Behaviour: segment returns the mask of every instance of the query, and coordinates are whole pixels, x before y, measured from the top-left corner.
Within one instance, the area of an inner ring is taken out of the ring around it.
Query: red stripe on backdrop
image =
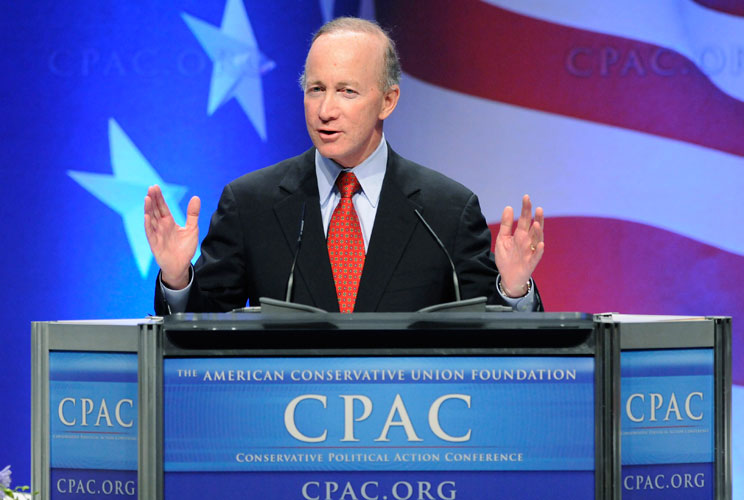
[[[546,251],[534,275],[548,311],[614,312],[644,314],[718,315],[733,316],[734,342],[734,360],[744,359],[744,335],[742,307],[744,303],[744,258],[655,227],[619,220],[584,217],[558,217],[546,219]],[[744,363],[733,361],[734,383],[744,384]],[[491,229],[494,240],[498,232],[499,224],[492,224]],[[560,235],[560,238],[550,239],[550,234]]]
[[[398,45],[404,71],[427,82],[471,95],[668,137],[744,156],[744,104],[720,91],[693,63],[677,53],[637,41],[562,26],[521,15],[475,0],[410,0],[405,2],[377,0],[377,19],[392,31]]]
[[[744,16],[744,2],[741,0],[693,0],[697,3],[710,9],[738,16]]]

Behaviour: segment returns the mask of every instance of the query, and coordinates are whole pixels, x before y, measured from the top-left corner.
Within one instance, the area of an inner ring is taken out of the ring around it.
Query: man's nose
[[[336,100],[336,98],[333,92],[328,92],[323,98],[320,104],[319,110],[318,112],[320,120],[326,122],[334,119],[338,117],[339,109]]]

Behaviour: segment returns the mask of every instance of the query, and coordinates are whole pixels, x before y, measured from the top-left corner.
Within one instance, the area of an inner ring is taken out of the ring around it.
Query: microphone
[[[459,281],[455,266],[451,258],[449,253],[443,243],[421,214],[418,209],[414,209],[414,211],[425,227],[441,249],[446,257],[451,267],[452,273],[452,278],[456,302],[461,302]]]
[[[232,312],[258,312],[270,314],[279,314],[284,315],[302,313],[326,313],[327,311],[312,306],[301,304],[297,304],[290,301],[292,295],[294,280],[294,273],[301,245],[304,228],[305,214],[305,209],[306,205],[303,201],[300,220],[300,224],[295,251],[287,283],[285,301],[269,297],[259,297],[260,307],[242,308],[233,310]]]
[[[296,265],[301,245],[304,228],[305,212],[306,203],[303,201],[301,213],[300,224],[295,251],[291,267],[287,284],[285,301],[289,303],[292,295],[294,280],[294,272]]]
[[[261,313],[274,314],[282,314],[280,315],[303,313],[326,313],[326,311],[316,307],[307,305],[294,303],[290,300],[292,296],[294,280],[294,273],[301,246],[304,228],[306,203],[303,201],[298,234],[295,251],[287,283],[285,301],[280,300],[268,297],[259,297],[260,309]]]
[[[459,280],[454,263],[451,258],[449,253],[439,237],[426,221],[418,209],[414,209],[414,211],[429,233],[434,239],[445,255],[450,265],[452,272],[452,279],[456,300],[452,302],[437,304],[425,307],[419,310],[419,312],[485,312],[490,308],[500,308],[503,306],[486,306],[487,298],[484,296],[476,297],[464,300],[461,299]],[[504,308],[504,310],[511,310],[511,308]]]

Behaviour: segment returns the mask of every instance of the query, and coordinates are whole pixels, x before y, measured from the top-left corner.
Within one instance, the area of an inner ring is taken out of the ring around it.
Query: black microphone
[[[312,306],[301,304],[297,304],[290,301],[292,295],[294,279],[294,273],[301,245],[304,228],[305,212],[306,203],[303,202],[301,213],[300,224],[295,251],[287,283],[286,297],[285,301],[268,297],[259,297],[260,308],[242,308],[233,310],[233,312],[258,312],[272,314],[320,313],[326,313],[326,311]]]
[[[456,302],[461,302],[459,281],[455,266],[451,258],[449,253],[443,243],[432,228],[429,225],[421,214],[418,209],[414,209],[414,211],[425,227],[444,253],[451,267],[452,273],[452,278],[454,289]]]
[[[280,300],[268,297],[259,297],[260,309],[261,313],[274,314],[320,313],[327,313],[323,310],[309,305],[293,303],[290,300],[292,296],[294,280],[294,273],[300,250],[303,236],[306,204],[303,201],[301,213],[300,224],[295,251],[287,283],[287,287],[285,301]]]
[[[294,280],[294,272],[300,249],[301,245],[304,228],[305,211],[306,203],[303,201],[301,213],[300,225],[297,239],[296,248],[293,259],[291,267],[287,284],[286,294],[285,301],[289,303],[292,295]]]

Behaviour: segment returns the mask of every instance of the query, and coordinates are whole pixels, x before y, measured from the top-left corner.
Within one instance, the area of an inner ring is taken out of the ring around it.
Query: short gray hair
[[[350,32],[375,34],[383,37],[386,42],[386,47],[383,62],[383,74],[380,75],[380,86],[384,93],[395,85],[399,85],[401,73],[401,66],[395,43],[391,37],[387,30],[383,29],[377,22],[354,17],[339,17],[324,24],[313,36],[311,42],[311,46],[322,35],[345,31]],[[306,80],[305,67],[299,79],[300,86],[303,91],[305,90]]]

